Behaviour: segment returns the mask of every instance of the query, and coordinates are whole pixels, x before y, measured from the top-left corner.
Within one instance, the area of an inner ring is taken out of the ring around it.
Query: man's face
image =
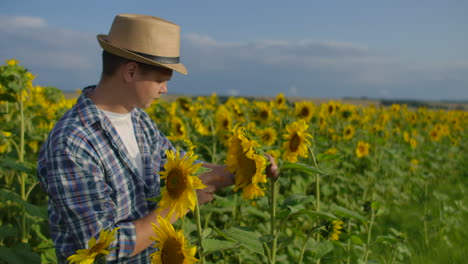
[[[140,69],[138,69],[134,80],[135,97],[136,103],[135,107],[146,108],[150,106],[154,100],[158,99],[161,95],[167,93],[167,82],[172,78],[173,71],[169,69],[160,69],[148,71],[143,71]]]

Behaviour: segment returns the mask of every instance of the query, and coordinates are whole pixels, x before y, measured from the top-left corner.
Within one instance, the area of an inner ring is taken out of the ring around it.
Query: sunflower
[[[250,200],[264,195],[264,191],[259,187],[259,183],[266,183],[266,175],[264,172],[266,165],[266,160],[264,156],[258,153],[256,149],[260,148],[260,144],[248,137],[244,128],[240,126],[236,126],[233,130],[234,133],[229,140],[228,145],[229,146],[226,160],[227,168],[230,172],[235,173],[235,184],[234,191],[238,191],[239,189],[243,189],[243,198],[246,200]]]
[[[217,110],[215,114],[216,125],[216,129],[218,132],[221,131],[228,131],[231,129],[233,121],[231,114],[231,112],[223,105],[221,105]]]
[[[431,130],[429,135],[430,135],[431,140],[434,141],[439,141],[441,137],[441,134],[437,128],[435,128]]]
[[[355,128],[354,130],[353,126],[349,125],[344,129],[343,133],[343,137],[344,139],[349,140],[353,137],[355,133]]]
[[[328,236],[330,240],[335,241],[339,240],[339,234],[341,233],[341,229],[343,229],[342,225],[344,224],[343,221],[339,220],[334,220],[328,225],[328,229],[329,231]]]
[[[201,118],[197,116],[192,119],[192,124],[198,134],[199,133],[201,135],[207,136],[205,135],[210,135],[211,133],[209,126],[204,124],[202,119]]]
[[[110,245],[115,239],[115,233],[119,228],[117,227],[111,231],[106,230],[102,230],[97,241],[93,236],[88,242],[88,249],[81,249],[77,250],[75,254],[68,257],[67,260],[71,264],[75,263],[84,264],[89,264],[94,263],[96,258],[100,258],[104,256],[109,254],[111,250]]]
[[[369,153],[370,144],[367,143],[363,141],[359,141],[356,149],[355,152],[358,158],[361,158],[368,155]]]
[[[276,97],[275,100],[275,107],[278,109],[283,109],[287,108],[287,106],[285,96],[283,93],[279,93]]]
[[[150,255],[152,264],[191,264],[199,261],[194,257],[196,252],[196,247],[189,247],[188,243],[185,238],[182,230],[176,231],[170,222],[159,215],[158,215],[157,219],[159,226],[152,222],[153,230],[156,235],[150,238],[157,243],[153,246],[160,249]]]
[[[173,116],[170,122],[171,122],[171,130],[170,134],[169,139],[173,140],[177,140],[182,139],[187,137],[187,132],[186,127],[184,123],[181,118],[177,117],[178,116]]]
[[[272,116],[272,110],[268,103],[266,102],[255,102],[255,107],[252,118],[255,120],[257,120],[263,123],[268,123]]]
[[[308,126],[303,119],[301,119],[286,126],[287,134],[284,134],[283,137],[286,140],[283,145],[283,149],[285,150],[283,154],[283,159],[292,162],[297,162],[297,157],[300,156],[304,157],[308,157],[307,146],[311,144],[308,138],[312,138],[311,134],[307,133]]]
[[[313,115],[315,106],[314,105],[312,102],[296,102],[295,105],[295,116],[299,117],[299,118],[303,119],[308,122],[309,121],[310,121]]]
[[[263,129],[258,131],[259,137],[263,144],[270,146],[274,144],[276,142],[277,138],[277,133],[275,129],[271,127],[267,127]]]
[[[196,195],[194,191],[196,189],[202,189],[206,187],[197,176],[192,175],[201,167],[202,163],[193,164],[198,157],[191,152],[187,152],[183,157],[180,157],[180,153],[177,149],[177,155],[171,150],[167,150],[167,162],[164,167],[165,170],[161,172],[161,179],[165,179],[165,185],[162,190],[162,198],[159,205],[158,211],[160,212],[165,209],[169,208],[168,218],[175,214],[176,217],[183,217],[186,213],[188,209],[192,210],[195,208],[196,200]]]

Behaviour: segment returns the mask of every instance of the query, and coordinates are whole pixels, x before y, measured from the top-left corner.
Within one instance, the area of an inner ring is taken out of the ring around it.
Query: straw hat
[[[180,27],[173,23],[154,16],[131,14],[120,14],[115,17],[108,35],[101,34],[97,35],[98,42],[102,48],[108,52],[124,58],[147,64],[169,68],[186,75],[188,71],[180,61]]]

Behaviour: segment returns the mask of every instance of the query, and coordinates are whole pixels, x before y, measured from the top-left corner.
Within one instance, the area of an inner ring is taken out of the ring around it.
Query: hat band
[[[136,54],[141,56],[159,63],[168,64],[175,64],[180,63],[180,57],[173,57],[157,56],[144,53],[138,52],[131,50],[126,49],[129,51]]]

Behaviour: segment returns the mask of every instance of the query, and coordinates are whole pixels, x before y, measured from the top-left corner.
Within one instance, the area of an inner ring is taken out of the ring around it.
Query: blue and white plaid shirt
[[[155,124],[143,110],[134,108],[131,113],[136,138],[143,162],[143,174],[139,175],[136,165],[131,159],[124,144],[109,120],[86,95],[93,87],[86,87],[75,105],[56,124],[40,151],[38,165],[38,174],[41,186],[49,194],[49,219],[51,235],[55,245],[59,262],[63,262],[78,249],[87,248],[87,242],[92,237],[97,237],[102,229],[120,228],[111,247],[118,247],[108,255],[108,263],[149,263],[149,256],[155,249],[150,247],[134,257],[130,257],[135,245],[136,233],[133,221],[146,215],[156,208],[156,204],[146,199],[160,195],[159,173],[166,161],[166,149],[175,149],[170,142],[158,129]]]

